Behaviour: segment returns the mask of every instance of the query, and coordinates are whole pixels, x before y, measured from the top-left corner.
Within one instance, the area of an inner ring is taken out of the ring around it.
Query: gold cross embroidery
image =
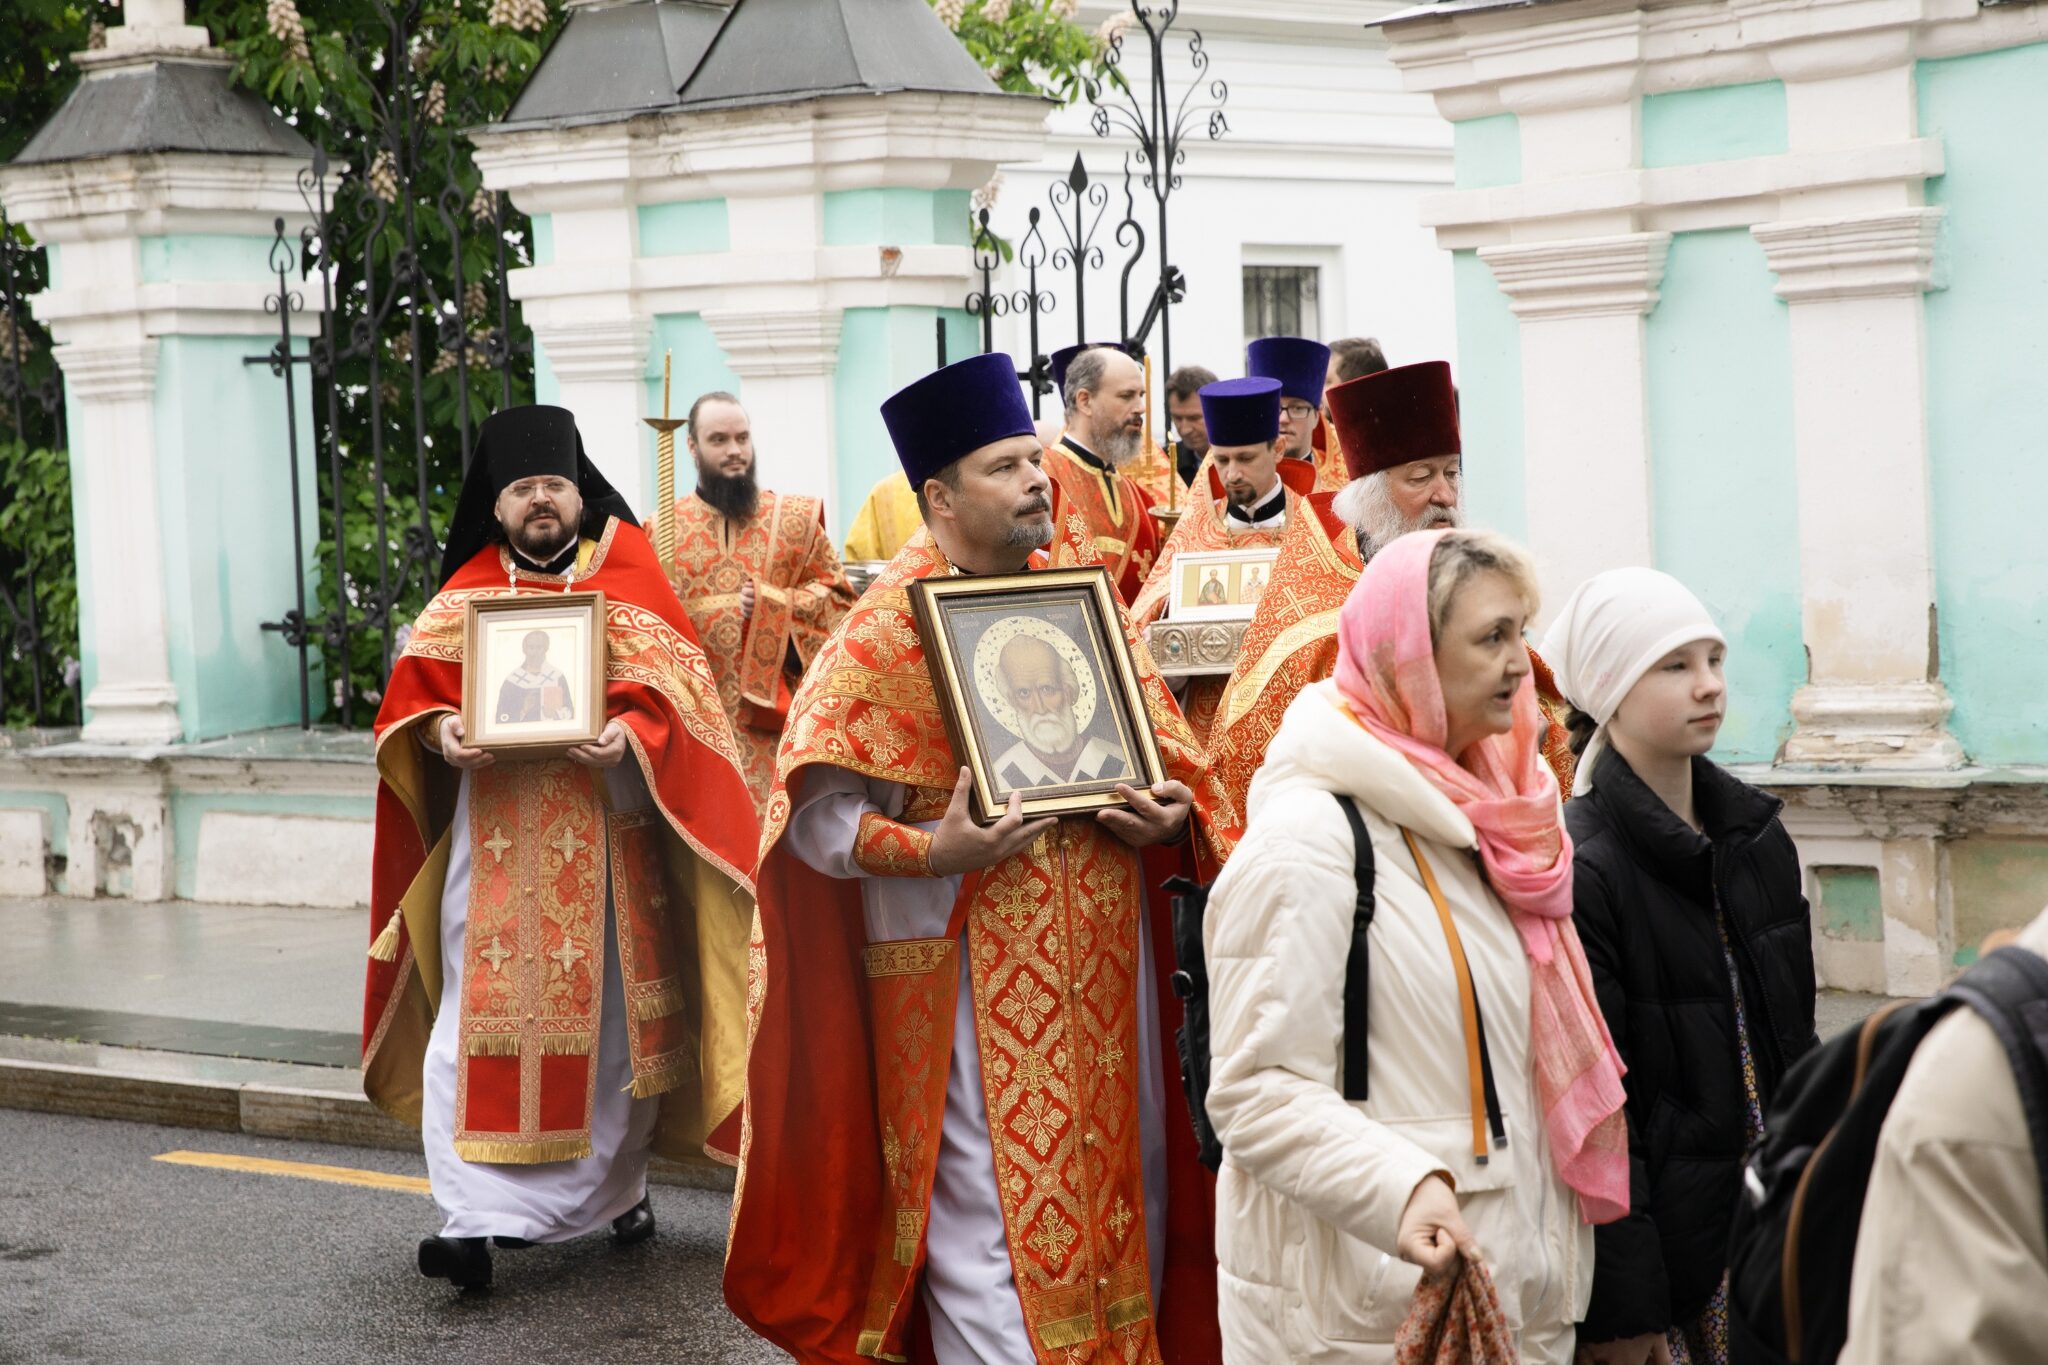
[[[512,841],[504,835],[501,827],[493,827],[493,838],[484,842],[483,847],[490,851],[494,854],[499,865],[502,865],[504,852],[512,846]]]
[[[1120,1042],[1113,1039],[1106,1043],[1098,1053],[1097,1060],[1099,1066],[1114,1076],[1127,1056]]]
[[[499,937],[494,935],[489,946],[478,955],[488,962],[495,973],[501,975],[503,963],[515,954],[503,946]]]
[[[560,852],[565,866],[572,861],[576,853],[590,846],[587,842],[580,839],[573,830],[565,828],[558,839],[548,846]]]
[[[565,940],[557,949],[547,955],[559,964],[565,975],[587,954],[572,942]]]
[[[1124,1198],[1119,1195],[1114,1212],[1105,1220],[1120,1242],[1134,1218]]]

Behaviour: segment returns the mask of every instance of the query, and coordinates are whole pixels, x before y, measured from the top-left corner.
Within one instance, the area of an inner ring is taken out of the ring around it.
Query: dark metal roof
[[[1002,93],[923,0],[740,0],[703,63],[682,92],[682,103],[697,106],[790,101],[827,95],[908,90],[974,94]]]
[[[631,3],[575,9],[499,128],[603,122],[653,110],[715,108],[793,102],[833,95],[914,91],[992,95],[1003,94],[939,19],[925,0],[635,0]]]
[[[65,101],[14,160],[16,165],[70,161],[123,154],[180,152],[311,157],[313,146],[251,91],[230,85],[231,67],[222,62],[166,59],[87,72]]]
[[[729,4],[710,0],[669,0],[665,3],[636,3],[574,10],[502,122],[512,125],[598,119],[672,107],[678,102],[678,91],[694,72],[731,11]]]

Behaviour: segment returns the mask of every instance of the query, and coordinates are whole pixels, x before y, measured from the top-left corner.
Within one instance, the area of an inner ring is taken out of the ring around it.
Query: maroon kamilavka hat
[[[1386,370],[1328,388],[1326,396],[1350,477],[1355,479],[1417,460],[1461,453],[1456,392],[1448,362],[1430,361]]]

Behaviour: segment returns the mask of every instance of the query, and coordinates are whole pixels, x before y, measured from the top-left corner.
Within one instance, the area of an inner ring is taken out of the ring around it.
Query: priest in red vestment
[[[1248,789],[1288,707],[1306,686],[1331,676],[1335,666],[1337,614],[1373,550],[1408,532],[1463,525],[1461,486],[1462,450],[1456,395],[1448,363],[1433,361],[1376,372],[1330,389],[1328,399],[1351,480],[1339,493],[1318,492],[1303,500],[1302,514],[1290,518],[1271,574],[1207,737],[1211,767],[1201,793],[1207,849],[1225,860],[1241,834]],[[1573,762],[1563,721],[1565,707],[1548,670],[1532,648],[1529,653],[1547,726],[1541,749],[1565,791],[1570,791]]]
[[[1162,538],[1157,520],[1149,514],[1154,501],[1132,476],[1144,452],[1146,398],[1141,367],[1118,347],[1092,344],[1061,349],[1051,357],[1055,379],[1065,402],[1064,428],[1058,442],[1046,449],[1044,467],[1053,484],[1054,516],[1058,525],[1077,514],[1089,525],[1096,547],[1124,603],[1132,603],[1150,571]]]
[[[1316,472],[1316,491],[1329,492],[1342,487],[1346,481],[1342,458],[1323,419],[1324,396],[1332,359],[1332,348],[1311,339],[1285,336],[1261,338],[1246,345],[1246,375],[1276,379],[1282,384],[1281,439],[1283,457],[1309,464]]]
[[[714,391],[699,397],[689,410],[688,441],[696,472],[695,490],[675,503],[676,535],[672,580],[704,650],[741,751],[744,774],[758,806],[766,800],[789,701],[803,671],[856,598],[825,529],[823,503],[817,498],[760,488],[749,415],[733,394]]]
[[[755,1330],[806,1363],[912,1359],[944,1365],[1078,1365],[1217,1361],[1212,1185],[1199,1165],[1174,1073],[1171,940],[1163,897],[1147,890],[1146,863],[1184,858],[1200,755],[1148,655],[1123,624],[1170,779],[1149,789],[1120,788],[1129,808],[1025,822],[1015,808],[985,828],[966,813],[967,776],[949,741],[907,596],[914,579],[1097,562],[1085,527],[1053,523],[1051,486],[1010,358],[991,353],[937,371],[888,399],[882,411],[927,523],[877,578],[808,673],[794,700],[763,833],[762,890],[752,972],[745,1144],[726,1269],[727,1303]]]
[[[1142,631],[1167,614],[1176,559],[1181,553],[1278,548],[1290,515],[1299,515],[1302,499],[1314,490],[1315,471],[1303,461],[1282,458],[1279,452],[1280,385],[1273,379],[1247,378],[1212,382],[1201,390],[1200,398],[1212,444],[1185,509],[1132,608],[1133,623]],[[1176,688],[1184,713],[1198,742],[1205,743],[1228,680],[1228,673],[1190,676]]]
[[[587,455],[566,409],[528,406],[495,414],[484,423],[443,556],[441,589],[418,618],[389,681],[374,731],[379,775],[363,1058],[365,1093],[388,1114],[419,1126],[442,1231],[419,1244],[419,1270],[469,1289],[491,1282],[490,1249],[567,1240],[609,1225],[618,1242],[642,1241],[655,1230],[645,1188],[649,1151],[684,1161],[736,1160],[743,1073],[745,969],[757,824],[713,677],[647,538]],[[540,601],[576,589],[605,595],[605,724],[598,740],[549,759],[469,748],[462,720],[466,603],[515,595]]]

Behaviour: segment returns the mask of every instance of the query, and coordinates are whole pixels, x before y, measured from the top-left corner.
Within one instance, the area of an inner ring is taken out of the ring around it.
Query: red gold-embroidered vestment
[[[1170,1055],[1179,1008],[1165,982],[1173,963],[1165,897],[1140,898],[1146,860],[1087,817],[1067,818],[1023,853],[962,880],[945,937],[868,943],[859,881],[828,878],[792,855],[785,837],[805,771],[824,764],[910,788],[901,821],[870,812],[861,817],[852,861],[869,877],[930,877],[930,835],[915,825],[942,815],[958,770],[907,601],[911,581],[952,570],[922,530],[877,578],[806,676],[794,702],[763,832],[762,893],[749,980],[750,1038],[745,1143],[726,1271],[726,1300],[756,1331],[808,1363],[911,1359],[952,1048],[977,1043],[952,1037],[963,934],[1003,1233],[1033,1357],[1044,1364],[1217,1360],[1211,1225],[1214,1189],[1196,1161],[1178,1088],[1167,1084],[1168,1199],[1164,1304],[1152,1303],[1139,1140],[1140,910],[1147,909],[1161,1018],[1153,1035]],[[1133,643],[1144,696],[1170,774],[1192,783],[1202,761],[1146,650]],[[1051,564],[1094,563],[1087,528],[1064,523]],[[1185,849],[1147,850],[1179,863]]]
[[[822,503],[816,498],[762,491],[754,515],[742,521],[729,518],[694,494],[676,503],[676,544],[672,578],[716,679],[719,699],[731,723],[757,809],[766,801],[783,726],[796,681],[856,598],[825,530]],[[739,590],[749,578],[757,585],[752,618],[742,617]]]
[[[1083,517],[1092,532],[1093,545],[1125,604],[1133,601],[1149,573],[1161,542],[1158,522],[1150,515],[1151,501],[1126,471],[1108,468],[1075,452],[1064,440],[1047,449],[1043,465],[1053,484],[1053,512],[1055,524],[1065,526],[1072,515]]]
[[[1284,534],[1284,526],[1252,528],[1228,518],[1224,487],[1206,459],[1196,484],[1200,499],[1191,499],[1132,606],[1133,623],[1141,632],[1165,614],[1172,588],[1171,564],[1178,553],[1278,547]],[[1182,710],[1198,743],[1206,744],[1228,682],[1226,674],[1189,677],[1182,695]],[[1288,522],[1300,514],[1303,497],[1313,490],[1314,472],[1305,462],[1282,458],[1277,466],[1285,491]]]
[[[519,569],[502,545],[484,549],[453,575],[422,612],[390,679],[375,727],[378,774],[370,956],[363,1027],[365,1092],[387,1114],[418,1125],[422,1112],[422,1059],[442,993],[441,907],[460,775],[416,742],[416,728],[461,708],[465,604],[474,599],[588,588],[606,594],[607,714],[620,722],[653,805],[628,815],[610,813],[596,772],[567,760],[500,760],[471,774],[468,839],[471,850],[454,1123],[455,1153],[466,1161],[518,1164],[566,1161],[589,1155],[604,965],[607,888],[613,901],[635,1096],[662,1096],[654,1150],[680,1160],[735,1159],[743,1075],[744,981],[755,820],[712,674],[642,530],[612,518],[597,542],[585,541],[574,578]]]

